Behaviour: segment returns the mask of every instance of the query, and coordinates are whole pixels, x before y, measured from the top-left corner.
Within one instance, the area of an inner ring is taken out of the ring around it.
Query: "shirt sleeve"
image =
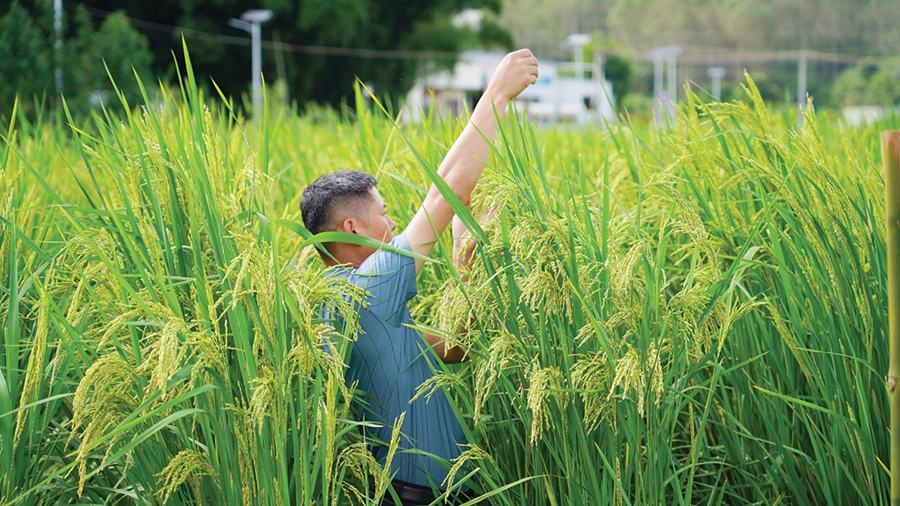
[[[385,250],[378,250],[364,261],[356,271],[357,284],[369,292],[367,299],[368,311],[394,326],[399,326],[407,303],[417,292],[415,262],[414,258]],[[404,233],[393,239],[389,244],[400,249],[411,251],[411,247]]]

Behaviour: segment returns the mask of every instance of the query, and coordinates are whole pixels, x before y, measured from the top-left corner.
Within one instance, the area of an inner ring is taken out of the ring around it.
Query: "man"
[[[443,392],[438,392],[427,402],[423,399],[410,403],[417,387],[432,376],[434,355],[446,363],[460,362],[465,354],[460,348],[448,348],[440,338],[426,333],[422,336],[413,328],[407,303],[417,292],[416,276],[425,261],[385,250],[345,243],[328,243],[322,259],[332,270],[368,292],[365,306],[360,309],[359,323],[362,331],[353,347],[349,361],[348,381],[358,381],[358,388],[367,394],[363,404],[366,420],[379,422],[383,427],[374,430],[374,436],[381,441],[390,441],[393,423],[405,412],[400,447],[392,462],[393,485],[404,504],[428,504],[434,500],[433,489],[439,489],[447,473],[438,463],[420,453],[403,451],[412,449],[449,460],[460,455],[459,445],[466,443],[460,424]],[[434,185],[403,234],[394,236],[396,225],[387,213],[387,207],[376,188],[376,178],[360,171],[340,171],[322,176],[304,190],[301,206],[304,223],[312,233],[335,231],[362,235],[423,256],[430,254],[438,238],[454,217],[454,212]],[[495,113],[504,114],[510,101],[538,79],[538,62],[529,50],[523,49],[507,55],[500,63],[472,114],[469,122],[442,162],[437,172],[460,199],[466,203],[482,173],[490,148],[485,139],[491,140],[498,127]],[[388,451],[384,445],[374,448],[375,457],[382,460]],[[458,255],[465,262],[471,255]],[[458,219],[453,228],[463,228]],[[434,351],[427,350],[423,338]]]

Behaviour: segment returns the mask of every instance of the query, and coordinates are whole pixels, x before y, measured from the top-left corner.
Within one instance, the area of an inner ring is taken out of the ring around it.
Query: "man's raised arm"
[[[443,160],[437,173],[463,202],[468,202],[470,195],[481,175],[490,152],[489,146],[485,140],[491,141],[498,127],[494,109],[501,115],[505,114],[509,101],[517,96],[528,86],[535,83],[538,75],[538,62],[529,49],[521,49],[507,55],[498,66],[485,91],[472,114],[469,122]],[[422,205],[404,232],[413,251],[425,256],[430,255],[438,236],[444,231],[454,216],[453,210],[440,193],[436,186],[432,184]],[[416,258],[416,272],[420,270],[424,262]]]

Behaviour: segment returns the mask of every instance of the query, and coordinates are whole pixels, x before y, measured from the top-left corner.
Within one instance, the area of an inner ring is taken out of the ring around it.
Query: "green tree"
[[[868,64],[859,64],[848,68],[839,75],[832,88],[833,106],[851,105],[897,106],[900,101],[900,66],[876,66]]]
[[[64,94],[70,108],[82,113],[102,102],[107,105],[118,106],[118,100],[114,95],[112,78],[119,89],[132,105],[141,97],[132,67],[145,79],[150,78],[152,57],[147,39],[132,27],[122,12],[110,14],[96,30],[94,20],[82,6],[75,10],[70,25],[70,36],[65,40],[63,64],[65,80]]]
[[[151,75],[150,68],[152,61],[148,39],[133,29],[123,12],[117,12],[106,18],[97,32],[92,35],[93,50],[89,57],[96,63],[90,82],[92,89],[84,91],[111,90],[110,76],[132,104],[140,98],[140,91],[134,76],[134,71],[145,78]]]
[[[264,43],[262,68],[267,81],[273,83],[277,77],[276,55],[271,44],[276,29],[289,50],[284,53],[286,77],[291,98],[303,104],[309,101],[339,105],[352,95],[353,84],[357,77],[374,86],[378,93],[398,98],[413,86],[417,71],[424,60],[411,56],[396,58],[376,58],[369,54],[350,52],[336,55],[334,51],[322,53],[308,47],[445,52],[455,54],[467,48],[473,39],[471,29],[455,26],[450,22],[451,16],[466,7],[483,8],[489,12],[500,13],[501,0],[400,0],[389,2],[373,0],[162,0],[153,3],[142,0],[86,0],[85,5],[105,11],[124,9],[130,17],[159,24],[155,27],[142,26],[141,30],[150,35],[154,71],[171,79],[176,74],[173,53],[180,59],[182,28],[247,40],[248,34],[228,25],[228,18],[238,17],[247,10],[260,8],[271,9],[275,16],[261,27]],[[234,44],[234,40],[201,38],[185,31],[194,69],[202,86],[210,86],[210,77],[228,95],[237,97],[247,92],[251,77],[251,52],[248,45]],[[507,45],[511,40],[493,19],[487,16],[486,21],[474,38]],[[169,31],[161,26],[181,27]]]
[[[612,84],[617,107],[621,111],[624,98],[628,95],[632,82],[632,66],[631,61],[614,53],[606,55],[606,60],[604,64],[604,72],[606,77]]]
[[[12,109],[16,96],[20,96],[20,107],[27,112],[32,109],[32,97],[45,97],[53,94],[52,47],[47,43],[47,39],[28,12],[17,2],[13,2],[9,10],[0,20],[0,54],[4,55],[0,60],[0,118],[4,123]]]
[[[151,77],[152,55],[146,38],[134,29],[122,12],[111,14],[96,29],[92,16],[82,6],[68,16],[59,65],[63,72],[63,93],[70,108],[77,113],[84,113],[102,97],[107,104],[117,105],[110,76],[132,104],[139,98],[139,90],[132,70],[133,66],[143,77]],[[56,52],[52,42],[55,38],[51,16],[46,15],[47,5],[31,5],[32,12],[14,1],[0,20],[0,54],[9,55],[0,60],[0,119],[8,117],[16,96],[20,96],[20,106],[26,114],[32,114],[34,100],[56,99],[56,88],[54,76]]]
[[[603,38],[599,31],[595,31],[592,35],[592,40],[582,48],[583,56],[587,69],[596,64],[595,60],[598,45],[602,48],[603,58],[603,71],[605,78],[612,83],[614,100],[617,109],[623,112],[624,100],[628,94],[633,83],[633,74],[632,61],[617,52],[614,44],[610,41]]]

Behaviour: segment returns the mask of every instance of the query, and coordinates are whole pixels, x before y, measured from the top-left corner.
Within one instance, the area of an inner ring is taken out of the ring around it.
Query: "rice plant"
[[[417,323],[467,345],[470,361],[442,367],[415,402],[426,402],[434,388],[446,389],[471,442],[458,461],[447,462],[452,487],[465,483],[492,504],[883,504],[887,502],[886,275],[883,196],[877,130],[898,127],[897,117],[861,131],[844,128],[826,116],[808,112],[802,133],[790,128],[796,118],[767,111],[748,76],[746,102],[706,103],[691,93],[672,124],[660,129],[631,124],[579,130],[542,130],[516,114],[502,126],[471,211],[498,208],[497,220],[484,224],[474,268],[463,276],[451,266],[449,236],[422,272],[414,312]],[[299,192],[317,176],[333,169],[358,168],[372,172],[400,228],[413,216],[441,159],[465,123],[432,112],[421,126],[396,125],[393,116],[359,102],[354,113],[319,110],[302,116],[272,108],[255,124],[237,117],[227,100],[201,96],[188,63],[180,88],[144,92],[144,105],[116,103],[91,118],[17,118],[4,132],[0,168],[0,504],[377,504],[391,478],[368,450],[350,401],[360,393],[344,381],[344,361],[355,336],[354,307],[361,294],[323,275],[312,239],[300,223]],[[336,307],[350,324],[337,330],[319,317],[322,304]],[[447,333],[465,323],[467,335]]]

